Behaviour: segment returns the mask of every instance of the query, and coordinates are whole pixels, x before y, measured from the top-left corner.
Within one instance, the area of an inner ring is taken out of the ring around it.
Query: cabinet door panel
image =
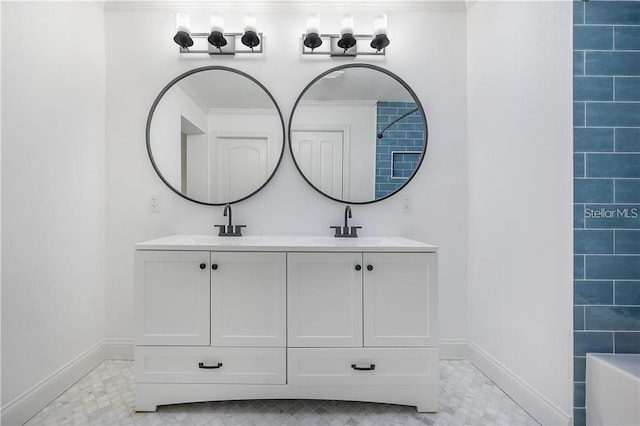
[[[217,265],[217,269],[211,271],[211,345],[216,346],[263,346],[286,347],[286,257],[285,253],[211,252],[211,263]]]
[[[437,258],[435,253],[364,253],[365,270],[364,277],[364,346],[437,346]]]
[[[135,256],[135,277],[136,345],[209,345],[210,340],[209,319],[210,270],[208,252],[144,251],[136,251]]]
[[[362,347],[362,271],[357,271],[355,266],[362,263],[361,253],[288,253],[288,347]]]

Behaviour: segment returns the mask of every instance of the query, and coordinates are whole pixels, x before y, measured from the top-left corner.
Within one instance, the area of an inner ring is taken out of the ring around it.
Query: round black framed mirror
[[[238,202],[250,197],[259,191],[271,180],[281,161],[284,152],[285,130],[283,117],[274,98],[262,84],[248,74],[232,68],[221,66],[207,66],[188,71],[175,78],[165,86],[154,101],[148,116],[146,127],[146,141],[148,154],[153,167],[162,181],[177,194],[193,202],[208,205],[221,205]]]
[[[304,89],[295,102],[288,125],[289,146],[294,163],[302,176],[313,188],[327,197],[336,201],[353,204],[368,204],[388,198],[404,187],[412,180],[423,161],[427,149],[428,131],[426,117],[422,105],[414,92],[400,77],[381,67],[368,64],[347,64],[327,70],[312,80]]]

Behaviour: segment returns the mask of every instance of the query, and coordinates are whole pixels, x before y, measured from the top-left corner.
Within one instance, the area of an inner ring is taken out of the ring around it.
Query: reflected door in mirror
[[[345,185],[345,176],[349,175],[348,163],[344,161],[345,151],[343,131],[292,131],[292,149],[298,161],[299,166],[305,175],[315,187],[335,198],[342,198],[349,185]]]

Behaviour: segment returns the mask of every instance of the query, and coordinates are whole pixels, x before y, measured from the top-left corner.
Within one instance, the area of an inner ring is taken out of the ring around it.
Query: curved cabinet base
[[[267,385],[191,384],[150,384],[136,383],[136,411],[155,411],[159,405],[193,402],[258,399],[319,399],[387,403],[403,405],[416,406],[418,412],[436,412],[438,408],[439,384],[435,384],[415,386],[388,386],[372,387],[350,386],[337,387],[317,386]]]

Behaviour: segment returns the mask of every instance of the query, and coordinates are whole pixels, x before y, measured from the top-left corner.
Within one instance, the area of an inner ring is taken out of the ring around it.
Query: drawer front
[[[317,348],[309,349],[288,349],[288,365],[289,383],[297,385],[335,385],[346,386],[387,385],[391,386],[402,385],[420,385],[438,383],[439,379],[438,358],[438,348]]]
[[[280,348],[183,347],[147,347],[137,346],[135,354],[135,374],[137,383],[213,383],[236,384],[286,384],[286,348]]]

